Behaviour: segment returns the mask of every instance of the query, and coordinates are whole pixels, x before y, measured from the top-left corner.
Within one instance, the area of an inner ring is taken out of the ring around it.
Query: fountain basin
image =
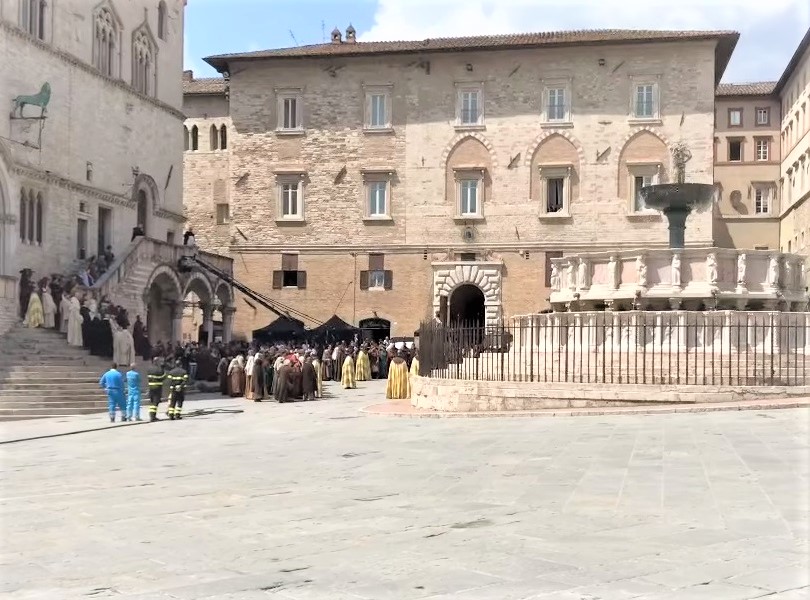
[[[685,248],[685,226],[688,215],[692,212],[702,212],[712,207],[715,191],[714,186],[710,184],[688,183],[673,183],[669,184],[661,184],[644,187],[639,191],[647,207],[661,211],[668,220],[669,242],[671,248]]]

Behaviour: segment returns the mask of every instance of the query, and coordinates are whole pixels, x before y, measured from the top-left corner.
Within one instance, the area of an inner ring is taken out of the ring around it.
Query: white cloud
[[[739,64],[734,62],[733,75],[738,77],[750,74],[752,79],[763,78],[763,71],[773,72],[769,78],[778,78],[797,41],[809,26],[808,0],[635,0],[379,0],[373,26],[359,36],[361,41],[416,39],[452,36],[582,29],[626,28],[647,29],[719,29],[740,31],[742,35],[737,54],[752,54]],[[783,64],[769,64],[778,58]]]

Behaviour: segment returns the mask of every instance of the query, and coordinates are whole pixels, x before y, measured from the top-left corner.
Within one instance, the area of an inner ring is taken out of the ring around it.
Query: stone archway
[[[434,275],[433,305],[434,313],[440,313],[444,297],[444,303],[452,301],[452,295],[456,288],[468,284],[475,286],[480,290],[484,297],[484,317],[485,325],[495,325],[502,316],[502,277],[503,263],[499,261],[480,262],[447,262],[433,263]]]
[[[147,327],[148,337],[151,344],[158,342],[180,342],[182,333],[182,299],[183,287],[176,272],[169,265],[160,265],[153,271],[148,280],[145,289],[145,302],[147,309]]]
[[[483,292],[477,285],[471,284],[462,284],[455,288],[450,295],[449,306],[449,321],[451,325],[458,324],[467,327],[481,328],[485,323],[485,297]]]
[[[188,277],[183,293],[183,324],[182,328],[184,340],[202,342],[213,341],[212,320],[215,301],[214,291],[208,278],[202,273],[194,270]]]

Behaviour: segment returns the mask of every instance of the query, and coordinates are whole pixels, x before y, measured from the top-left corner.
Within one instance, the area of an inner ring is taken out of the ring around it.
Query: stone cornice
[[[416,243],[406,244],[385,244],[365,242],[354,244],[345,244],[323,245],[288,243],[240,245],[231,245],[228,250],[232,254],[269,254],[295,251],[301,254],[325,255],[378,252],[394,254],[445,253],[449,250],[456,252],[483,252],[488,251],[501,252],[536,251],[565,251],[569,252],[586,250],[600,245],[596,243],[583,244],[550,241],[546,242],[519,242],[479,244],[471,243],[420,244]],[[630,242],[613,241],[601,245],[617,249],[630,250],[639,248],[640,242]],[[663,250],[670,248],[665,240],[659,243],[649,243],[646,247]],[[692,244],[687,247],[704,248],[705,244]]]
[[[129,208],[135,208],[135,202],[126,196],[77,182],[53,173],[44,171],[23,165],[16,165],[11,168],[12,172],[23,177],[54,185],[111,203]]]
[[[171,211],[167,209],[154,209],[153,214],[159,217],[168,219],[180,223],[184,223],[188,220],[184,215]]]
[[[20,38],[42,50],[97,78],[126,92],[170,114],[180,120],[185,120],[185,114],[180,110],[160,100],[143,94],[137,91],[131,86],[122,80],[103,75],[93,67],[68,52],[59,49],[30,35],[12,23],[0,19],[0,28]]]

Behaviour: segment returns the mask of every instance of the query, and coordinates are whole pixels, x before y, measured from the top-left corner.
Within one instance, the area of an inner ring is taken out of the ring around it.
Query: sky
[[[218,75],[202,59],[209,55],[321,43],[329,40],[330,31],[337,27],[343,32],[350,23],[357,29],[358,41],[405,40],[464,35],[479,35],[581,29],[625,28],[638,29],[719,29],[740,31],[741,37],[723,78],[723,82],[743,82],[777,80],[810,25],[810,0],[361,0],[189,0],[186,10],[185,68],[194,70],[195,78]]]

